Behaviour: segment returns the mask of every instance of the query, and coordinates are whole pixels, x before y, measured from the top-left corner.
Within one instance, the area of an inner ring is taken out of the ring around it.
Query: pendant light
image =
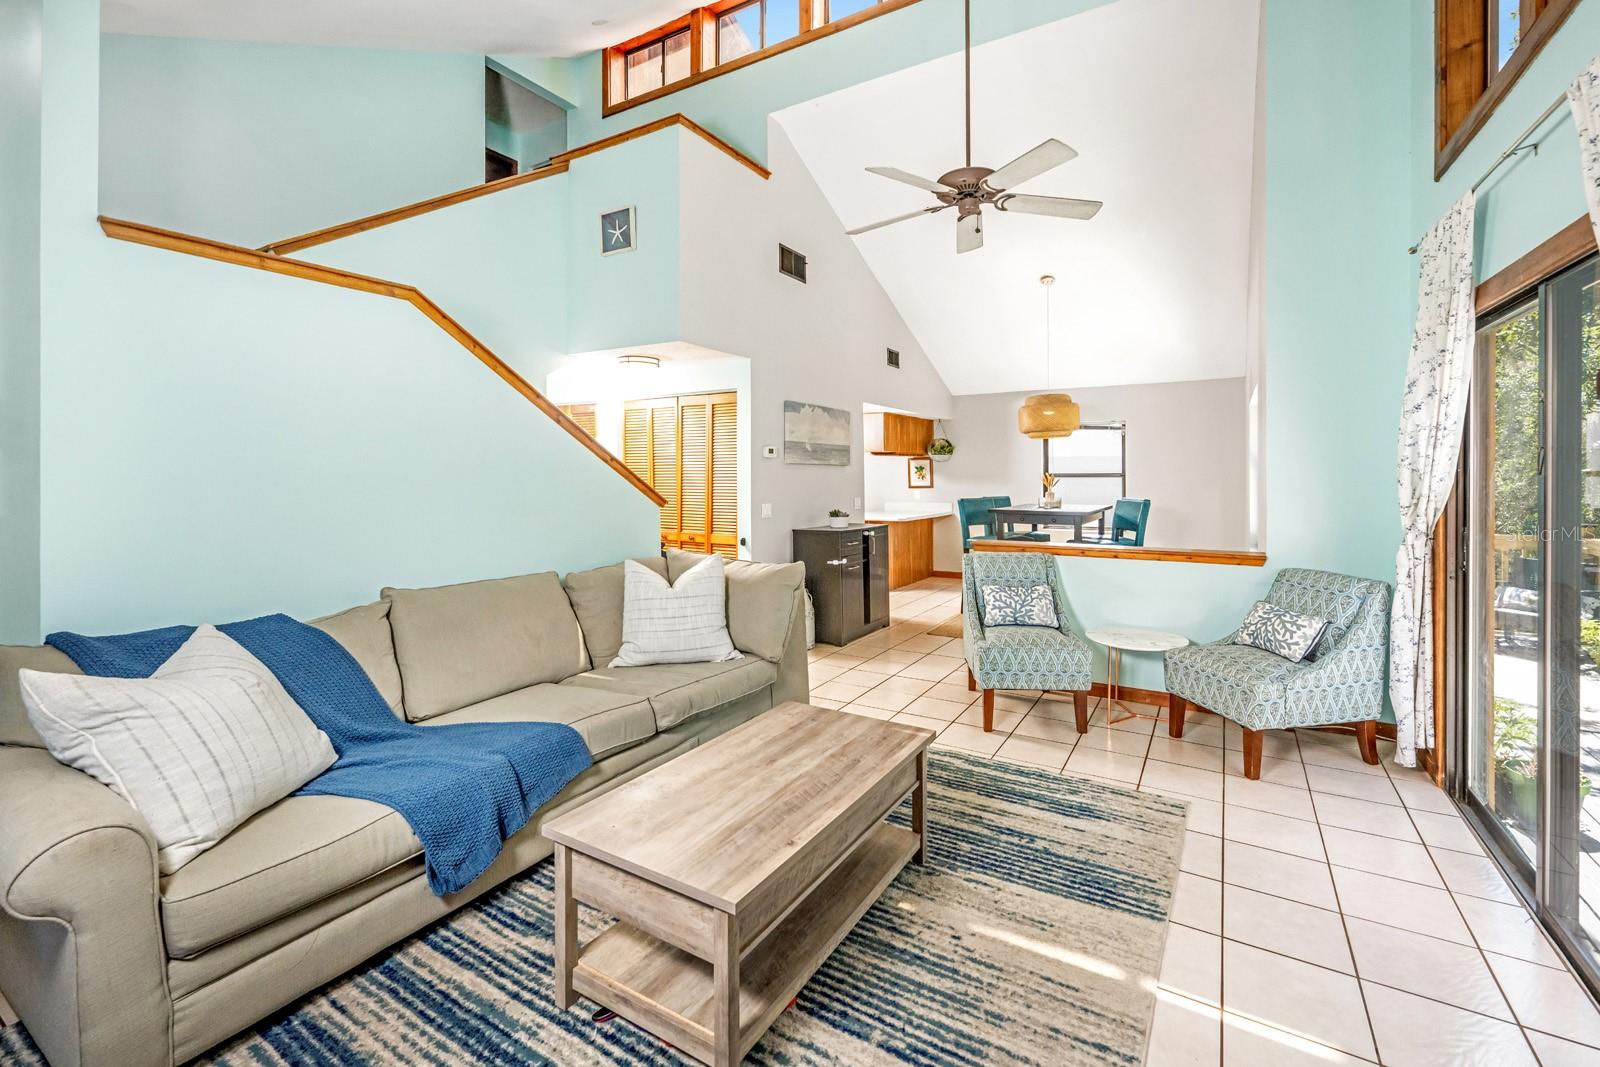
[[[1080,408],[1067,393],[1042,393],[1028,397],[1018,412],[1018,426],[1021,433],[1034,440],[1066,437],[1080,427]],[[1045,322],[1046,388],[1050,386],[1051,353],[1050,308],[1050,289],[1055,280],[1054,276],[1046,274],[1039,279],[1045,293]]]

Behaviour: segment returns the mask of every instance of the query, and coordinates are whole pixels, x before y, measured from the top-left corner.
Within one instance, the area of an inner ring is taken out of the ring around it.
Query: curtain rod
[[[1530,146],[1525,142],[1568,101],[1564,92],[1550,106],[1545,109],[1487,169],[1470,187],[1470,191],[1475,193],[1505,162],[1520,152],[1532,147],[1537,151],[1537,145]],[[1408,254],[1416,254],[1420,245],[1420,240],[1408,249]]]

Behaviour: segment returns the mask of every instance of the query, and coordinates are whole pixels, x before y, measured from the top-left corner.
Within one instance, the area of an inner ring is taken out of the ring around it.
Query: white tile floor
[[[1391,743],[1382,743],[1383,765],[1364,765],[1351,735],[1282,731],[1266,738],[1261,781],[1243,779],[1241,734],[1216,716],[1192,716],[1181,742],[1149,719],[1106,725],[1101,701],[1093,701],[1089,733],[1077,735],[1070,701],[1034,693],[997,694],[994,732],[983,733],[978,694],[968,692],[960,642],[926,632],[959,611],[959,585],[954,579],[933,579],[891,594],[891,626],[842,649],[819,645],[811,654],[812,703],[938,730],[935,745],[1116,782],[1189,802],[1188,829],[1148,1055],[1150,1067],[1384,1063],[1392,1065],[1600,1065],[1600,1013],[1539,930],[1443,793],[1421,774],[1393,764]]]

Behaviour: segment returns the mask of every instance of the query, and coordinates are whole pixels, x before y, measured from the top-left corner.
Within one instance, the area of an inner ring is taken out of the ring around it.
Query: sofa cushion
[[[732,560],[726,566],[728,627],[735,646],[741,650],[776,664],[781,660],[789,634],[796,592],[804,583],[804,563],[766,564]]]
[[[54,673],[79,675],[83,673],[66,654],[51,646],[0,646],[0,743],[38,748],[45,747],[42,739],[29,721],[21,695],[18,672],[25,669]]]
[[[739,660],[712,663],[664,664],[639,667],[597,668],[567,679],[561,687],[603,690],[648,698],[658,730],[665,731],[697,715],[714,709],[772,684],[777,678],[777,668],[765,660],[747,657]]]
[[[709,554],[687,551],[675,548],[668,548],[663,552],[666,564],[666,576],[669,582],[675,584],[680,577],[694,566],[709,558]]]
[[[167,953],[176,958],[188,958],[358,884],[396,865],[416,860],[420,872],[421,845],[399,812],[372,801],[330,796],[291,796],[251,817],[215,846],[161,881],[161,907]]]
[[[354,658],[371,680],[392,711],[403,717],[403,688],[389,621],[390,601],[380,600],[373,603],[351,608],[345,611],[313,620],[309,624],[329,634]]]
[[[624,586],[624,564],[618,563],[607,566],[568,574],[562,581],[580,625],[585,643],[590,665],[607,665],[616,657],[622,641]],[[636,560],[664,578],[667,573],[666,561],[659,556]]]
[[[594,758],[599,759],[647,740],[657,732],[655,719],[648,701],[626,692],[574,688],[550,684],[539,684],[447,713],[429,721],[428,726],[488,722],[557,722],[572,725],[583,738]]]
[[[404,692],[404,710],[409,721],[420,721],[523,688],[568,677],[587,666],[578,620],[555,572],[423,589],[383,589],[383,597],[391,602],[390,621]]]

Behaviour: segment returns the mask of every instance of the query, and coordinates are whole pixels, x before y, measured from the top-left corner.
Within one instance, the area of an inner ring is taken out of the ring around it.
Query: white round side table
[[[1107,647],[1107,710],[1106,721],[1108,725],[1134,718],[1154,719],[1159,717],[1134,711],[1120,700],[1120,668],[1123,651],[1148,652],[1161,652],[1186,646],[1191,643],[1188,638],[1175,633],[1139,627],[1106,627],[1088,630],[1086,636],[1090,640]],[[1113,717],[1119,709],[1126,714]]]

